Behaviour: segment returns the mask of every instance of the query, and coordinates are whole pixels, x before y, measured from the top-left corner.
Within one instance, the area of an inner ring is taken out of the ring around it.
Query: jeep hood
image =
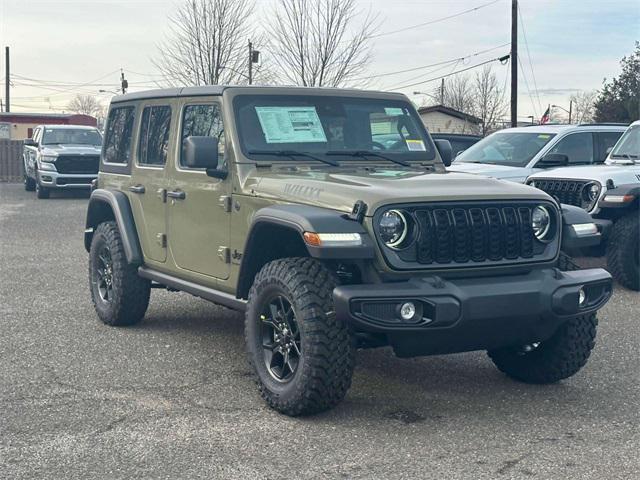
[[[445,201],[551,199],[548,195],[540,190],[525,185],[468,174],[452,172],[424,172],[409,170],[347,170],[343,168],[339,170],[315,170],[291,172],[270,172],[256,171],[246,179],[245,186],[246,193],[279,202],[304,204],[350,212],[355,202],[362,199],[368,206],[368,215],[373,215],[376,209],[388,204]]]
[[[568,167],[555,169],[549,171],[536,173],[527,178],[532,180],[539,179],[558,179],[595,180],[599,182],[604,186],[610,178],[616,185],[627,184],[640,183],[640,165],[598,165],[596,166]]]
[[[523,183],[526,177],[526,169],[521,167],[516,167],[508,166],[477,163],[455,162],[448,168],[449,171],[470,173],[489,176],[496,178],[506,179]]]
[[[101,152],[101,147],[99,146],[73,144],[54,144],[50,145],[44,145],[41,149],[41,153],[45,155],[99,155]]]

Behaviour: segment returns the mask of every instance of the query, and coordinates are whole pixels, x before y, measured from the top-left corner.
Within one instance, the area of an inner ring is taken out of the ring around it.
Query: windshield
[[[234,101],[236,121],[243,154],[255,160],[272,160],[278,153],[295,152],[295,156],[277,156],[283,161],[310,161],[300,153],[336,160],[351,159],[362,161],[367,157],[351,155],[355,153],[374,152],[394,161],[422,161],[435,159],[434,147],[413,107],[408,102],[395,100],[330,96],[238,95]],[[368,157],[369,162],[380,157]]]
[[[609,157],[612,160],[640,160],[640,124],[629,128],[615,145]]]
[[[507,166],[522,167],[526,166],[531,160],[555,135],[545,133],[497,132],[482,140],[472,146],[463,152],[456,158],[454,163],[477,163],[503,165]]]
[[[84,129],[58,128],[45,128],[42,143],[43,145],[62,144],[67,144],[90,145],[100,146],[102,142],[102,137],[98,130]]]

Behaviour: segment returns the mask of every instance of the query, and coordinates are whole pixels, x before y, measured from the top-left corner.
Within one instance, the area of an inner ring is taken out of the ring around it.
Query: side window
[[[104,141],[104,162],[111,163],[128,164],[131,151],[132,135],[134,120],[135,107],[119,107],[111,109],[109,114]]]
[[[181,137],[182,142],[190,136],[208,136],[218,138],[219,144],[219,154],[224,159],[224,148],[225,142],[222,115],[219,105],[215,104],[208,104],[206,105],[189,105],[185,106],[183,114]],[[183,163],[183,156],[181,151],[180,160],[180,167],[186,168]]]
[[[138,159],[138,163],[142,165],[159,166],[164,166],[166,162],[169,142],[169,135],[171,119],[171,108],[168,106],[153,106],[151,107],[145,107],[142,113],[139,140],[139,144],[137,153]]]
[[[600,132],[595,134],[596,136],[598,148],[598,154],[596,160],[598,163],[604,162],[608,154],[608,150],[613,148],[615,144],[621,136],[623,132]]]
[[[569,164],[574,164],[578,163],[587,164],[593,163],[594,159],[593,142],[592,133],[588,132],[578,133],[568,135],[560,140],[555,146],[553,146],[549,153],[555,153],[567,155],[569,159]]]

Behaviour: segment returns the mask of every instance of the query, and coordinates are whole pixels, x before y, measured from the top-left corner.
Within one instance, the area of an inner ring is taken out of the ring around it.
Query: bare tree
[[[496,76],[491,66],[487,65],[476,73],[473,92],[474,103],[473,114],[482,120],[482,136],[496,129],[501,118],[505,116],[507,111],[507,103],[503,89],[500,86]]]
[[[466,75],[455,75],[445,82],[443,91],[439,87],[434,93],[438,98],[443,99],[443,105],[468,114],[472,114],[474,107],[474,86],[470,77]]]
[[[248,75],[248,40],[253,32],[251,21],[254,4],[252,0],[188,0],[169,18],[170,26],[166,39],[159,44],[159,55],[152,60],[169,85],[200,85],[246,83]],[[254,43],[259,44],[261,40],[254,37]],[[255,73],[259,76],[259,68]]]
[[[71,100],[67,106],[67,110],[72,111],[70,112],[93,116],[97,118],[103,111],[104,107],[97,98],[91,95],[84,95],[78,94]]]
[[[304,86],[328,86],[337,87],[358,84],[357,76],[362,76],[371,59],[370,41],[377,28],[377,18],[370,14],[363,15],[356,7],[356,0],[279,0],[270,34],[273,59],[285,81]],[[358,25],[354,25],[359,18],[363,18]]]
[[[575,93],[570,96],[570,100],[573,104],[572,109],[572,121],[579,123],[589,123],[593,121],[595,116],[595,102],[598,96],[598,92],[593,90],[589,91],[580,91]]]

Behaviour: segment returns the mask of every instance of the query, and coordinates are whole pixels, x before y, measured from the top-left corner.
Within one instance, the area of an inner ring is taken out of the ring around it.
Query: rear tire
[[[136,324],[143,319],[149,302],[151,285],[149,281],[138,276],[136,267],[131,265],[127,261],[119,231],[114,221],[100,223],[95,230],[92,241],[89,256],[89,276],[91,296],[97,315],[105,324],[113,326],[123,326]]]
[[[24,181],[24,186],[25,190],[31,192],[31,191],[35,191],[36,187],[36,182],[30,177],[26,175],[25,174]]]
[[[544,384],[554,383],[574,375],[585,365],[595,344],[598,320],[595,313],[569,319],[562,324],[552,337],[541,342],[523,346],[514,346],[493,350],[488,352],[489,357],[500,371],[512,378],[525,383]],[[581,269],[569,256],[561,252],[557,266],[561,271],[571,271]]]
[[[609,241],[607,247],[607,258],[608,268],[616,280],[625,287],[636,291],[640,291],[640,212],[635,210],[617,220],[609,237]]]
[[[275,410],[290,416],[307,415],[330,409],[342,400],[350,387],[355,361],[355,345],[347,325],[336,318],[331,294],[337,282],[335,276],[321,263],[311,258],[289,258],[274,261],[267,264],[260,270],[249,293],[245,322],[245,338],[250,364],[255,372],[257,385],[264,400]]]

